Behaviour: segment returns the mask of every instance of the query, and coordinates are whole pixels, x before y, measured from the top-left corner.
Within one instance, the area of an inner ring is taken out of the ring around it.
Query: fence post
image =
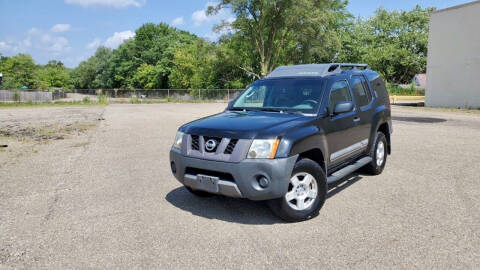
[[[169,90],[168,88],[167,91],[167,101],[170,99]]]
[[[228,88],[227,90],[227,102],[231,101],[230,100],[230,93]]]
[[[198,96],[200,101],[201,99],[201,89],[199,89],[199,95]]]

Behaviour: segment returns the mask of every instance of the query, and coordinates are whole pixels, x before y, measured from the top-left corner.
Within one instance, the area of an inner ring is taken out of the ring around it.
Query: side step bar
[[[337,181],[356,171],[367,164],[372,161],[372,157],[365,157],[361,159],[352,164],[347,166],[341,170],[337,171],[327,178],[327,183],[329,184]]]

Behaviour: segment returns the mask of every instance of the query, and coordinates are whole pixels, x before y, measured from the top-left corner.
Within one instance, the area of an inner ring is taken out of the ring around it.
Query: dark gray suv
[[[185,124],[178,130],[170,154],[171,169],[175,177],[192,193],[199,196],[208,196],[215,194],[254,200],[266,200],[275,214],[288,221],[301,221],[317,216],[325,201],[329,183],[337,181],[362,168],[367,172],[376,175],[382,173],[391,150],[390,136],[392,132],[390,100],[384,82],[380,76],[366,65],[356,64],[314,64],[279,67],[264,79],[256,81],[231,102],[224,112]]]

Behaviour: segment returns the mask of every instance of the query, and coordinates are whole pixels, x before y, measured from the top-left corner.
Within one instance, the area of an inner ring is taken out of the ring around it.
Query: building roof
[[[437,10],[431,13],[434,14],[444,12],[452,10],[466,7],[477,4],[480,4],[480,0],[476,1],[475,1],[459,5],[443,9]]]

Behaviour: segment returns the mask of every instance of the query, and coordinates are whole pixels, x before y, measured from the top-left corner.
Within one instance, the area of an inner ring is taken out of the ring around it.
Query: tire
[[[297,222],[307,220],[317,216],[326,199],[327,191],[327,183],[325,173],[319,164],[309,159],[300,159],[295,165],[290,180],[288,189],[286,194],[280,198],[268,201],[268,204],[273,213],[282,219],[289,222]],[[316,189],[316,196],[310,193]]]
[[[381,132],[377,132],[376,139],[374,144],[370,151],[369,156],[372,157],[372,161],[364,167],[364,171],[369,174],[374,175],[378,175],[382,173],[386,164],[387,158],[387,141],[385,135]]]
[[[214,194],[199,190],[196,190],[191,188],[187,186],[184,187],[188,190],[188,191],[196,196],[201,197],[209,197],[214,196]]]

